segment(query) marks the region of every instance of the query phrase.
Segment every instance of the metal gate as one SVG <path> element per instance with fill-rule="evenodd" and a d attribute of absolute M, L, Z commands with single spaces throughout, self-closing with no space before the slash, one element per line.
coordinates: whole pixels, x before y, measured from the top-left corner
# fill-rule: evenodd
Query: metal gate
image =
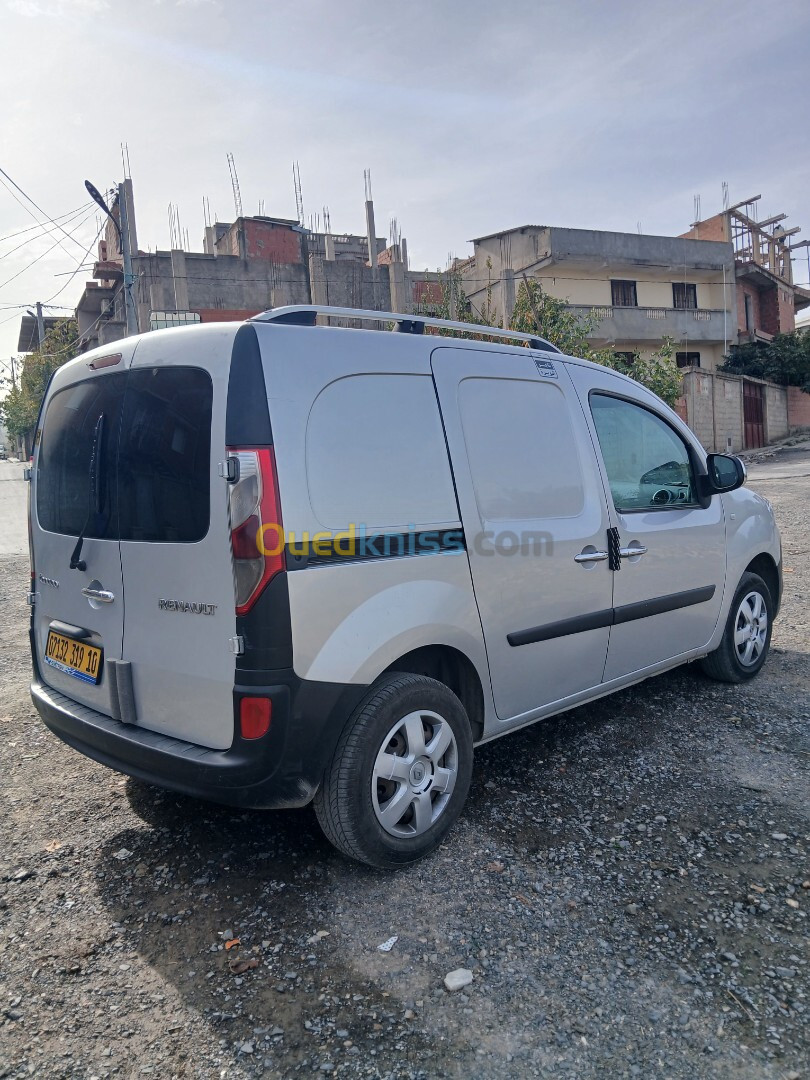
<path fill-rule="evenodd" d="M 743 379 L 744 446 L 745 449 L 759 448 L 765 445 L 764 403 L 764 387 L 760 384 Z"/>

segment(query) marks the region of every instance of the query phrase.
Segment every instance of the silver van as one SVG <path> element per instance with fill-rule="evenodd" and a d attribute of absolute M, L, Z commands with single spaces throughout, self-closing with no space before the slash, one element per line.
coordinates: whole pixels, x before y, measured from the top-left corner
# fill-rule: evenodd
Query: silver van
<path fill-rule="evenodd" d="M 47 727 L 76 750 L 123 773 L 182 793 L 249 808 L 297 807 L 312 802 L 325 834 L 342 852 L 374 866 L 395 868 L 435 849 L 461 812 L 470 784 L 474 746 L 695 659 L 714 678 L 736 683 L 756 675 L 766 658 L 782 591 L 780 537 L 768 502 L 747 489 L 739 459 L 706 453 L 679 417 L 644 387 L 608 369 L 564 355 L 539 338 L 481 327 L 489 341 L 461 337 L 472 327 L 419 317 L 331 308 L 293 307 L 272 310 L 243 324 L 211 324 L 154 332 L 79 356 L 54 373 L 36 433 L 30 502 L 32 698 Z"/>

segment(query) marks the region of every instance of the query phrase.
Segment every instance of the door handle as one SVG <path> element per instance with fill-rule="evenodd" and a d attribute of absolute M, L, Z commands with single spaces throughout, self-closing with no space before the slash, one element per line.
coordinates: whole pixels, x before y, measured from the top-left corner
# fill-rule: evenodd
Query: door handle
<path fill-rule="evenodd" d="M 115 598 L 114 594 L 107 590 L 90 587 L 88 586 L 81 589 L 83 597 L 102 603 L 109 604 L 114 602 Z"/>
<path fill-rule="evenodd" d="M 579 564 L 606 561 L 609 557 L 608 551 L 595 550 L 590 552 L 584 551 L 574 556 L 574 561 Z"/>
<path fill-rule="evenodd" d="M 648 549 L 646 546 L 639 544 L 638 546 L 632 547 L 624 547 L 620 548 L 619 553 L 621 558 L 630 558 L 643 555 L 647 553 Z"/>

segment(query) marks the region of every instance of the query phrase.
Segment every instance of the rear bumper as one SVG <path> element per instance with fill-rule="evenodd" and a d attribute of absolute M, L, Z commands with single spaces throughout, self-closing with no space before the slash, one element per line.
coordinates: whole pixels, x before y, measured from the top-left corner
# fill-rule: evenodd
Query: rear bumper
<path fill-rule="evenodd" d="M 64 742 L 95 761 L 143 781 L 188 795 L 240 807 L 283 808 L 303 806 L 313 799 L 347 718 L 365 693 L 366 687 L 301 681 L 290 671 L 279 671 L 275 684 L 235 688 L 235 712 L 241 694 L 262 694 L 272 698 L 272 730 L 262 739 L 244 740 L 237 734 L 228 750 L 212 750 L 113 719 L 76 702 L 44 684 L 36 673 L 31 688 L 32 700 L 46 726 Z"/>

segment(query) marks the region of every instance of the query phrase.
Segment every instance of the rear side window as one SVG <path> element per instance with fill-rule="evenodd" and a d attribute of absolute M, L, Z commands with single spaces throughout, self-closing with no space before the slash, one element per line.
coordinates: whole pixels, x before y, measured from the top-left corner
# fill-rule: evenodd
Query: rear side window
<path fill-rule="evenodd" d="M 459 406 L 478 508 L 483 521 L 503 521 L 577 517 L 584 509 L 584 483 L 578 451 L 566 401 L 560 388 L 553 383 L 491 378 L 467 378 L 459 386 Z"/>
<path fill-rule="evenodd" d="M 118 465 L 119 517 L 119 536 L 122 541 L 160 542 L 193 542 L 201 540 L 208 531 L 210 512 L 210 451 L 212 400 L 212 383 L 207 373 L 198 368 L 174 367 L 135 370 L 130 373 L 123 405 Z"/>
<path fill-rule="evenodd" d="M 43 426 L 38 462 L 37 513 L 40 526 L 47 531 L 77 536 L 84 527 L 87 538 L 117 539 L 117 523 L 115 519 L 115 463 L 121 409 L 127 375 L 124 371 L 99 376 L 73 385 L 54 394 L 48 405 Z M 102 513 L 91 513 L 91 497 L 89 471 L 96 431 L 99 435 L 100 482 L 102 486 Z M 99 429 L 99 419 L 103 416 L 103 426 Z"/>
<path fill-rule="evenodd" d="M 168 367 L 107 374 L 71 386 L 53 395 L 46 411 L 38 463 L 37 514 L 41 528 L 75 537 L 84 528 L 87 538 L 150 542 L 193 542 L 202 539 L 208 530 L 210 511 L 210 436 L 213 388 L 208 373 L 191 367 Z M 89 469 L 95 441 L 98 456 L 101 512 L 91 509 Z"/>
<path fill-rule="evenodd" d="M 428 376 L 376 373 L 347 376 L 327 385 L 313 403 L 307 427 L 306 444 L 307 474 L 311 505 L 316 516 L 326 529 L 342 529 L 351 524 L 372 529 L 444 523 L 459 519 L 448 457 L 432 379 Z"/>

